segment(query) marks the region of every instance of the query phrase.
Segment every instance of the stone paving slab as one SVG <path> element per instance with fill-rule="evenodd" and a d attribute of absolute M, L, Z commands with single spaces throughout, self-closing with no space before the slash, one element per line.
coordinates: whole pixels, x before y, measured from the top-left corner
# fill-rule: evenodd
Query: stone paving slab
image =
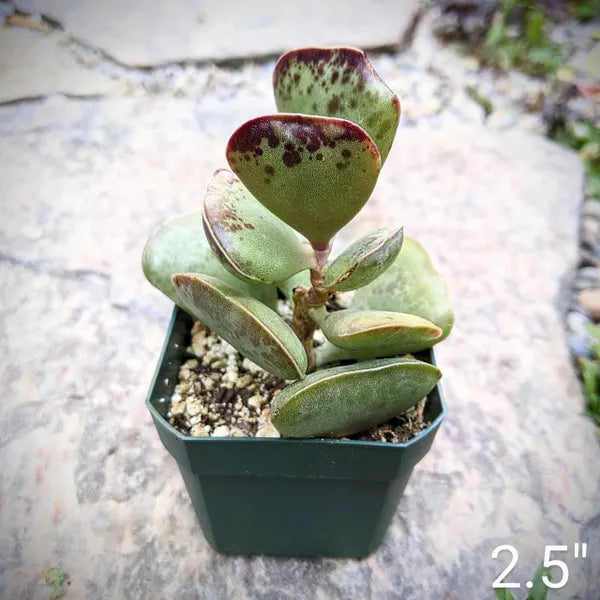
<path fill-rule="evenodd" d="M 542 558 L 544 545 L 585 541 L 600 549 L 600 450 L 593 425 L 581 415 L 583 399 L 568 359 L 558 304 L 559 282 L 576 256 L 576 217 L 581 195 L 581 166 L 575 155 L 529 132 L 489 130 L 476 118 L 402 126 L 370 204 L 340 236 L 345 243 L 394 219 L 425 244 L 447 279 L 456 308 L 457 328 L 437 352 L 450 411 L 429 456 L 417 467 L 382 547 L 365 561 L 225 557 L 215 554 L 202 537 L 174 462 L 161 445 L 143 403 L 169 318 L 170 303 L 144 282 L 139 265 L 142 246 L 150 230 L 163 219 L 197 207 L 211 171 L 224 164 L 223 149 L 229 133 L 269 95 L 267 75 L 257 71 L 259 93 L 246 84 L 219 101 L 212 92 L 201 101 L 165 96 L 78 101 L 58 98 L 0 108 L 0 170 L 2 218 L 0 226 L 0 348 L 2 352 L 0 436 L 0 597 L 47 599 L 41 573 L 50 566 L 61 566 L 72 576 L 67 598 L 106 599 L 360 599 L 489 598 L 501 565 L 490 558 L 495 545 L 510 543 L 521 551 L 515 578 L 524 583 Z M 569 561 L 569 586 L 552 597 L 587 600 L 599 596 L 600 553 L 584 561 Z"/>
<path fill-rule="evenodd" d="M 116 85 L 109 77 L 99 72 L 86 69 L 78 63 L 66 46 L 68 42 L 68 36 L 58 32 L 41 32 L 29 29 L 5 26 L 0 26 L 0 103 L 25 98 L 35 98 L 50 94 L 57 93 L 78 96 L 95 96 L 105 94 L 115 90 Z"/>
<path fill-rule="evenodd" d="M 181 61 L 222 61 L 277 54 L 290 48 L 305 45 L 350 45 L 366 48 L 397 44 L 410 21 L 418 0 L 346 0 L 342 3 L 331 0 L 305 0 L 301 2 L 284 2 L 277 0 L 198 2 L 191 0 L 142 0 L 104 0 L 100 2 L 93 0 L 16 0 L 15 4 L 20 10 L 42 13 L 60 22 L 67 32 L 104 52 L 122 64 L 133 66 L 145 66 Z"/>

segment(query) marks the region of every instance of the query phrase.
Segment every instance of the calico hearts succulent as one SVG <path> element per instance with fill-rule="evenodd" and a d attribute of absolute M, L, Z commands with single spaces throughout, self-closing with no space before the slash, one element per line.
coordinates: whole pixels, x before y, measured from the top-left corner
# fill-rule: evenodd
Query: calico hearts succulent
<path fill-rule="evenodd" d="M 355 216 L 369 199 L 391 147 L 400 118 L 400 101 L 381 79 L 363 53 L 355 48 L 302 48 L 285 53 L 274 66 L 273 85 L 279 114 L 256 117 L 240 126 L 230 138 L 225 154 L 231 170 L 218 169 L 208 187 L 202 208 L 166 223 L 153 234 L 144 249 L 143 266 L 147 279 L 180 306 L 238 349 L 241 353 L 279 378 L 293 381 L 273 400 L 271 420 L 282 435 L 291 437 L 344 436 L 382 423 L 417 403 L 433 389 L 441 375 L 435 366 L 405 355 L 429 348 L 449 335 L 454 318 L 443 282 L 420 243 L 403 236 L 403 228 L 383 228 L 369 233 L 329 261 L 330 248 L 335 234 Z M 278 288 L 293 306 L 291 322 L 287 322 L 276 312 Z M 353 292 L 345 309 L 334 301 L 343 292 Z M 313 337 L 319 327 L 327 341 L 316 348 Z"/>

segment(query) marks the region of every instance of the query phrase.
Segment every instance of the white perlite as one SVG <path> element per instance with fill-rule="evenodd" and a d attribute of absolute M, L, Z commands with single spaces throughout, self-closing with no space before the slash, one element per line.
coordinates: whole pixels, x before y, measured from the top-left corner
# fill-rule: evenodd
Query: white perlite
<path fill-rule="evenodd" d="M 279 392 L 278 386 L 283 386 L 284 382 L 276 379 L 267 372 L 239 354 L 235 348 L 196 321 L 191 329 L 191 342 L 187 352 L 195 354 L 197 358 L 187 360 L 180 369 L 178 382 L 171 398 L 167 417 L 172 425 L 186 435 L 219 437 L 224 436 L 272 436 L 274 430 L 268 418 L 264 418 L 262 407 L 269 404 L 272 397 Z M 246 366 L 252 371 L 247 372 Z"/>

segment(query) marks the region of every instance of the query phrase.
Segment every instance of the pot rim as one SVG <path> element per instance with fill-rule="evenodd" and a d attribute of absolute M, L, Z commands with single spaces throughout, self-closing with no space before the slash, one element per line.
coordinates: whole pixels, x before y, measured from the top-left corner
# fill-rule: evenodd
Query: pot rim
<path fill-rule="evenodd" d="M 431 430 L 437 428 L 446 416 L 447 409 L 444 401 L 440 393 L 441 412 L 429 425 L 418 434 L 406 442 L 389 442 L 325 438 L 260 437 L 252 436 L 243 437 L 225 436 L 208 436 L 198 437 L 185 435 L 172 426 L 166 418 L 156 408 L 147 397 L 146 405 L 153 417 L 159 421 L 171 435 L 186 443 L 211 443 L 211 441 L 219 441 L 228 440 L 243 444 L 260 442 L 269 443 L 281 443 L 282 441 L 312 445 L 322 444 L 340 446 L 350 445 L 354 447 L 359 446 L 366 447 L 407 448 L 429 434 Z"/>

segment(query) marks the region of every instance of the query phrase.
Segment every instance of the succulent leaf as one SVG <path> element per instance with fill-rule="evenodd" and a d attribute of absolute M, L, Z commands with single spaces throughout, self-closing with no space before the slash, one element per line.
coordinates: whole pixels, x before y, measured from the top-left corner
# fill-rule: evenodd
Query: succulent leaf
<path fill-rule="evenodd" d="M 329 314 L 320 324 L 324 335 L 330 342 L 338 347 L 358 352 L 362 358 L 369 358 L 393 356 L 414 352 L 431 347 L 442 334 L 442 330 L 431 322 L 415 315 L 385 311 L 360 310 L 340 310 Z"/>
<path fill-rule="evenodd" d="M 435 366 L 414 359 L 402 358 L 393 358 L 367 361 L 345 366 L 317 371 L 286 387 L 273 401 L 271 415 L 272 423 L 284 437 L 338 437 L 351 434 L 381 423 L 411 407 L 431 391 L 441 376 L 440 372 Z"/>
<path fill-rule="evenodd" d="M 234 174 L 225 168 L 216 171 L 209 186 L 204 200 L 203 215 L 205 233 L 211 247 L 223 265 L 234 275 L 242 279 L 271 284 L 288 278 L 301 271 L 316 267 L 316 258 L 313 250 L 307 241 L 302 241 L 296 232 L 268 210 L 253 197 Z"/>
<path fill-rule="evenodd" d="M 402 312 L 419 316 L 430 321 L 442 329 L 442 335 L 434 342 L 438 343 L 448 336 L 454 323 L 454 315 L 444 281 L 436 270 L 424 248 L 415 239 L 405 238 L 400 253 L 392 266 L 373 282 L 355 292 L 351 302 L 351 309 L 369 309 Z"/>
<path fill-rule="evenodd" d="M 332 363 L 337 363 L 341 361 L 352 360 L 359 361 L 368 359 L 377 358 L 377 356 L 371 356 L 363 357 L 359 353 L 336 346 L 327 340 L 324 343 L 315 348 L 315 363 L 318 369 L 320 369 Z M 382 355 L 378 358 L 384 358 Z"/>
<path fill-rule="evenodd" d="M 301 48 L 287 52 L 277 62 L 273 76 L 273 83 L 277 108 L 283 112 L 325 115 L 346 119 L 359 125 L 368 132 L 379 148 L 383 164 L 391 148 L 400 118 L 400 103 L 398 98 L 379 76 L 362 51 L 354 48 L 338 47 L 334 48 Z"/>
<path fill-rule="evenodd" d="M 279 114 L 260 117 L 247 122 L 234 132 L 228 143 L 227 158 L 232 169 L 258 201 L 278 217 L 306 237 L 316 250 L 325 250 L 334 234 L 351 220 L 365 204 L 375 185 L 381 166 L 381 157 L 375 143 L 360 126 L 342 119 L 295 114 Z"/>
<path fill-rule="evenodd" d="M 375 231 L 358 240 L 350 246 L 324 269 L 324 287 L 336 291 L 348 291 L 360 288 L 370 283 L 374 280 L 393 264 L 399 253 L 403 242 L 403 229 L 382 228 Z"/>
<path fill-rule="evenodd" d="M 302 344 L 291 329 L 278 314 L 254 298 L 243 294 L 217 278 L 189 273 L 180 273 L 173 276 L 173 284 L 185 309 L 258 365 L 280 378 L 287 379 L 295 379 L 303 377 L 307 367 L 307 357 Z"/>
<path fill-rule="evenodd" d="M 291 277 L 277 284 L 278 287 L 289 301 L 292 301 L 294 289 L 298 286 L 302 286 L 311 287 L 310 271 L 306 270 Z"/>
<path fill-rule="evenodd" d="M 142 263 L 144 273 L 149 282 L 161 291 L 180 307 L 184 308 L 176 293 L 171 279 L 174 274 L 180 272 L 193 272 L 218 277 L 244 294 L 253 296 L 270 306 L 276 306 L 277 294 L 275 287 L 259 284 L 242 282 L 224 269 L 211 250 L 203 230 L 202 211 L 198 210 L 177 217 L 161 225 L 150 237 L 144 249 Z"/>

